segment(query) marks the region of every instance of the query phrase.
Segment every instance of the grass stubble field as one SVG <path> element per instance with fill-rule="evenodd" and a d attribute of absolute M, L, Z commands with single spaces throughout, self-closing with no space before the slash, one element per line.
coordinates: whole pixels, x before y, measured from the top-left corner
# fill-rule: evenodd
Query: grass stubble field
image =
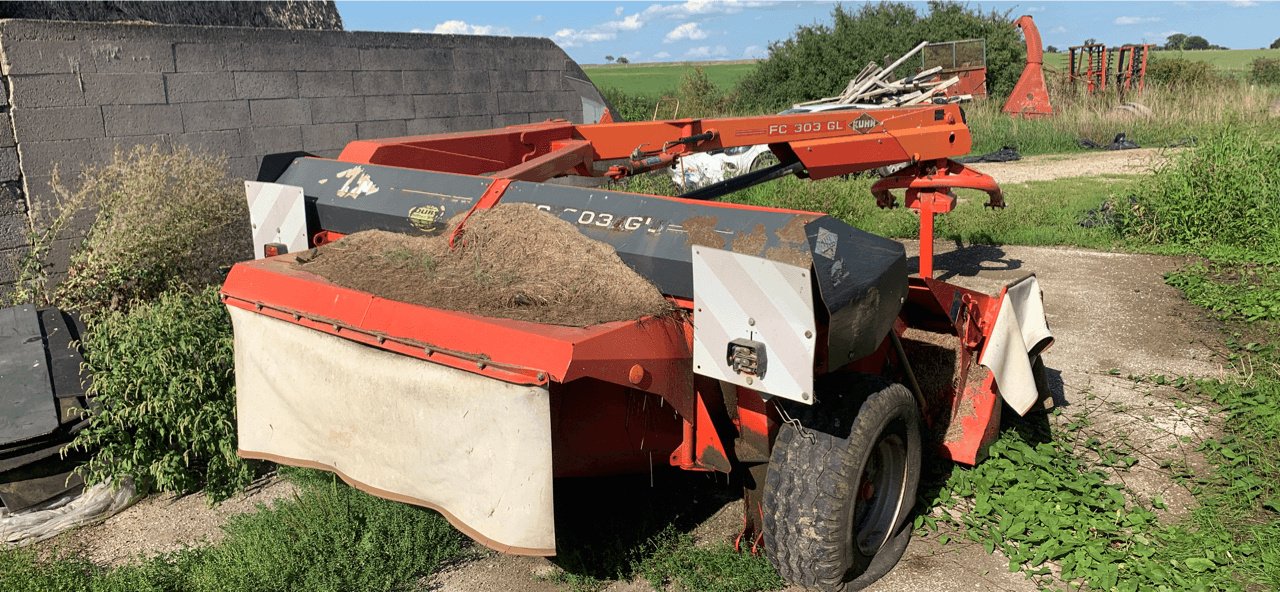
<path fill-rule="evenodd" d="M 1046 421 L 1008 421 L 988 460 L 972 470 L 930 462 L 916 518 L 917 537 L 943 549 L 979 548 L 1035 587 L 1054 589 L 1179 590 L 1280 589 L 1280 410 L 1280 353 L 1274 345 L 1280 322 L 1280 215 L 1268 199 L 1280 194 L 1279 155 L 1269 94 L 1241 90 L 1244 106 L 1225 114 L 1207 99 L 1154 92 L 1148 97 L 1161 122 L 1115 117 L 1101 100 L 1063 103 L 1060 120 L 1013 121 L 980 104 L 969 110 L 979 149 L 1014 140 L 1029 154 L 1070 152 L 1081 129 L 1140 130 L 1135 136 L 1161 144 L 1195 131 L 1195 146 L 1162 152 L 1149 171 L 1010 183 L 1005 187 L 1010 209 L 988 212 L 974 196 L 963 195 L 959 209 L 938 221 L 939 238 L 969 247 L 1031 245 L 1169 256 L 1162 282 L 1179 290 L 1194 307 L 1221 372 L 1209 376 L 1103 369 L 1099 376 L 1138 393 L 1131 402 L 1110 401 L 1083 387 Z M 229 521 L 222 541 L 111 566 L 98 565 L 57 541 L 34 548 L 0 550 L 0 591 L 401 590 L 437 589 L 431 574 L 487 555 L 431 512 L 369 497 L 320 472 L 280 469 L 300 493 Z M 510 586 L 550 585 L 571 590 L 599 590 L 623 582 L 674 590 L 739 591 L 778 589 L 783 585 L 765 559 L 734 553 L 725 537 L 698 536 L 697 527 L 732 498 L 732 487 L 684 475 L 661 475 L 659 488 L 649 489 L 634 481 L 566 485 L 562 490 L 561 554 L 549 568 Z M 812 182 L 787 179 L 735 195 L 735 201 L 827 212 L 870 232 L 907 240 L 914 238 L 916 220 L 906 209 L 878 210 L 868 196 L 869 178 Z M 1156 442 L 1113 438 L 1117 415 L 1148 423 L 1192 417 L 1202 429 Z M 1180 502 L 1131 484 L 1145 471 L 1175 486 Z M 631 180 L 628 190 L 672 194 L 670 182 L 660 176 Z"/>

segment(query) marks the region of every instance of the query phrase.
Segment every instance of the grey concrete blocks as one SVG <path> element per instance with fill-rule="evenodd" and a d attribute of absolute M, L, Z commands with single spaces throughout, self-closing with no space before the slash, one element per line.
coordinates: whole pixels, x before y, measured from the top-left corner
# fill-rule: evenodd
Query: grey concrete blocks
<path fill-rule="evenodd" d="M 389 95 L 385 96 L 375 96 L 365 97 L 365 118 L 369 120 L 408 119 L 414 117 L 414 106 L 412 98 L 406 95 Z"/>
<path fill-rule="evenodd" d="M 303 150 L 310 152 L 317 152 L 329 150 L 339 150 L 357 137 L 357 123 L 336 123 L 332 124 L 311 125 L 302 128 Z"/>
<path fill-rule="evenodd" d="M 258 99 L 297 98 L 298 92 L 297 72 L 289 71 L 268 71 L 264 72 L 234 72 L 234 78 L 236 93 L 239 98 Z"/>
<path fill-rule="evenodd" d="M 107 136 L 126 136 L 181 133 L 184 127 L 180 105 L 161 105 L 108 105 L 101 107 Z"/>
<path fill-rule="evenodd" d="M 10 182 L 18 180 L 21 175 L 17 147 L 10 147 L 0 148 L 0 182 Z"/>
<path fill-rule="evenodd" d="M 184 127 L 185 131 L 205 131 L 235 129 L 247 127 L 250 122 L 248 101 L 240 100 L 216 101 L 190 103 L 185 103 L 181 105 Z"/>
<path fill-rule="evenodd" d="M 482 92 L 480 93 L 468 93 L 455 95 L 457 99 L 457 111 L 459 115 L 469 115 L 492 114 L 496 113 L 498 105 L 497 93 Z"/>
<path fill-rule="evenodd" d="M 197 73 L 172 73 L 164 75 L 167 92 L 168 102 L 174 103 L 220 101 L 237 98 L 233 74 L 229 72 L 199 72 Z"/>
<path fill-rule="evenodd" d="M 297 72 L 298 92 L 299 96 L 306 98 L 321 97 L 338 97 L 351 96 L 357 94 L 353 80 L 353 74 L 360 74 L 347 71 L 327 71 L 323 72 Z M 378 93 L 382 94 L 393 94 L 391 93 Z"/>
<path fill-rule="evenodd" d="M 175 58 L 175 64 L 177 72 L 214 72 L 224 70 L 226 66 L 225 55 L 239 46 L 228 44 L 190 43 L 176 43 L 173 47 Z"/>
<path fill-rule="evenodd" d="M 15 108 L 31 108 L 81 106 L 85 105 L 85 95 L 79 74 L 40 74 L 13 76 L 10 80 L 13 90 L 13 104 Z"/>
<path fill-rule="evenodd" d="M 526 73 L 527 79 L 527 90 L 534 92 L 557 91 L 565 90 L 564 79 L 564 73 L 560 71 L 530 71 Z"/>
<path fill-rule="evenodd" d="M 455 92 L 454 78 L 455 72 L 449 71 L 421 70 L 408 70 L 401 72 L 402 76 L 404 92 L 411 94 L 439 94 Z"/>
<path fill-rule="evenodd" d="M 250 101 L 251 117 L 251 125 L 258 126 L 305 125 L 311 122 L 309 101 L 302 99 L 265 99 Z"/>
<path fill-rule="evenodd" d="M 299 151 L 303 149 L 302 130 L 301 126 L 281 126 L 277 127 L 256 127 L 243 130 L 242 134 L 245 140 L 245 145 L 248 152 L 254 155 L 262 155 L 285 152 Z"/>
<path fill-rule="evenodd" d="M 416 34 L 324 32 L 265 29 L 0 20 L 0 70 L 3 74 L 0 108 L 12 97 L 11 117 L 0 117 L 0 189 L 8 184 L 26 191 L 21 212 L 9 212 L 0 193 L 0 259 L 25 244 L 26 232 L 15 234 L 23 221 L 43 228 L 50 220 L 24 208 L 46 211 L 56 198 L 49 182 L 56 168 L 68 183 L 84 168 L 107 162 L 116 146 L 126 150 L 135 145 L 184 145 L 196 151 L 225 156 L 232 175 L 254 178 L 262 155 L 302 150 L 332 158 L 351 140 L 462 131 L 539 121 L 548 117 L 575 118 L 582 112 L 580 99 L 563 81 L 566 55 L 546 39 Z M 92 221 L 92 210 L 62 237 L 64 247 Z M 0 268 L 0 284 L 10 281 Z M 54 271 L 65 272 L 65 260 Z"/>
<path fill-rule="evenodd" d="M 61 107 L 38 109 L 28 109 L 14 108 L 13 112 L 14 124 L 17 132 L 16 137 L 19 142 L 56 140 L 101 137 L 105 134 L 102 116 L 99 106 L 89 107 Z"/>
<path fill-rule="evenodd" d="M 391 120 L 389 121 L 379 121 L 361 122 L 357 124 L 357 139 L 375 139 L 399 137 L 407 135 L 407 126 L 405 121 L 401 120 Z"/>
<path fill-rule="evenodd" d="M 80 42 L 73 40 L 43 39 L 28 39 L 18 43 L 4 43 L 3 74 L 9 75 L 64 73 L 77 73 L 85 70 L 82 63 L 85 59 Z"/>
<path fill-rule="evenodd" d="M 363 99 L 359 97 L 334 97 L 330 98 L 318 98 L 310 100 L 312 123 L 317 124 L 352 122 L 362 121 L 366 119 L 365 114 L 365 104 Z"/>
<path fill-rule="evenodd" d="M 419 119 L 429 119 L 456 115 L 458 110 L 458 94 L 437 94 L 433 95 L 414 95 L 415 116 Z"/>
<path fill-rule="evenodd" d="M 92 141 L 87 139 L 78 139 L 42 142 L 36 141 L 23 142 L 19 149 L 22 157 L 23 173 L 29 178 L 35 176 L 50 176 L 56 167 L 63 174 L 79 172 L 86 163 L 94 162 L 102 156 L 96 149 Z"/>
<path fill-rule="evenodd" d="M 241 136 L 240 130 L 223 130 L 221 131 L 193 132 L 173 136 L 173 142 L 187 147 L 194 152 L 215 156 L 223 156 L 230 157 L 242 155 L 245 151 Z"/>
<path fill-rule="evenodd" d="M 358 71 L 353 73 L 354 79 L 354 90 L 355 94 L 370 96 L 400 94 L 404 93 L 404 86 L 402 82 L 402 73 L 398 71 Z"/>
<path fill-rule="evenodd" d="M 164 75 L 159 73 L 133 73 L 117 74 L 87 73 L 81 75 L 84 97 L 87 104 L 108 105 L 149 104 L 162 104 L 166 102 L 166 91 Z"/>
<path fill-rule="evenodd" d="M 90 39 L 85 41 L 82 53 L 87 58 L 85 71 L 108 73 L 113 72 L 171 72 L 175 70 L 175 63 L 172 42 L 161 39 Z"/>

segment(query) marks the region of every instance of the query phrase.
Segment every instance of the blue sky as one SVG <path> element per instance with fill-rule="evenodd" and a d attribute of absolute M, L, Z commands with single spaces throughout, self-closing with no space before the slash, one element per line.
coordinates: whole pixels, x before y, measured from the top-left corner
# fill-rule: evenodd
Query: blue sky
<path fill-rule="evenodd" d="M 603 63 L 606 55 L 629 57 L 632 62 L 738 59 L 764 56 L 769 42 L 787 38 L 798 25 L 827 22 L 835 2 L 792 2 L 757 0 L 688 0 L 676 2 L 444 2 L 340 1 L 336 3 L 348 30 L 537 36 L 552 38 L 580 63 Z M 1280 2 L 1259 0 L 1154 2 L 969 2 L 982 10 L 1012 11 L 1010 15 L 1032 14 L 1046 44 L 1065 48 L 1091 37 L 1109 45 L 1139 41 L 1162 43 L 1167 36 L 1178 32 L 1203 36 L 1213 43 L 1233 48 L 1265 48 L 1280 35 Z M 844 2 L 847 8 L 857 8 L 858 2 Z"/>

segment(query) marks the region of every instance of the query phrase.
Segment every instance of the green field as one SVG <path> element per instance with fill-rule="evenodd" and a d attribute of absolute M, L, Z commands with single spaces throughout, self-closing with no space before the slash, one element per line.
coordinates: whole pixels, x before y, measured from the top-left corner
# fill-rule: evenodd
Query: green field
<path fill-rule="evenodd" d="M 602 89 L 615 89 L 629 94 L 656 97 L 675 90 L 681 76 L 686 72 L 696 67 L 701 67 L 713 83 L 726 90 L 731 88 L 756 66 L 753 62 L 734 61 L 730 62 L 687 62 L 668 64 L 592 65 L 582 67 L 594 83 Z M 1259 57 L 1280 59 L 1280 49 L 1251 49 L 1247 50 L 1153 51 L 1153 58 L 1181 57 L 1186 59 L 1209 62 L 1222 71 L 1242 76 L 1247 72 L 1252 61 Z M 1067 53 L 1060 52 L 1055 54 L 1045 54 L 1045 65 L 1053 69 L 1067 70 Z"/>
<path fill-rule="evenodd" d="M 1236 50 L 1227 50 L 1167 51 L 1152 51 L 1152 59 L 1177 57 L 1195 61 L 1203 61 L 1212 64 L 1216 69 L 1226 72 L 1241 75 L 1248 71 L 1254 58 L 1263 57 L 1280 59 L 1280 49 L 1260 49 Z M 1068 54 L 1064 51 L 1058 53 L 1045 55 L 1045 66 L 1061 70 L 1067 70 Z"/>
<path fill-rule="evenodd" d="M 683 74 L 697 67 L 702 67 L 711 82 L 722 88 L 727 89 L 732 87 L 756 66 L 754 62 L 733 61 L 735 62 L 689 62 L 670 64 L 641 64 L 584 66 L 584 70 L 595 84 L 601 88 L 614 88 L 630 94 L 656 97 L 675 90 Z"/>

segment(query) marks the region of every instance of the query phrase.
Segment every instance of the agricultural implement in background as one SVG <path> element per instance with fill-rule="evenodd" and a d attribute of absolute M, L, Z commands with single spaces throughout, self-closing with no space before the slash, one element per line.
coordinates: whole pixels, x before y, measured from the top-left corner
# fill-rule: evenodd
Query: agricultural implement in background
<path fill-rule="evenodd" d="M 1003 406 L 1025 414 L 1043 397 L 1040 353 L 1051 343 L 1034 275 L 987 295 L 933 278 L 932 219 L 955 208 L 957 188 L 983 190 L 993 208 L 1005 205 L 994 180 L 948 159 L 970 151 L 971 137 L 957 104 L 737 118 L 576 125 L 558 120 L 477 132 L 351 142 L 337 159 L 297 157 L 277 177 L 246 183 L 260 259 L 235 265 L 221 291 L 234 325 L 240 455 L 334 471 L 349 483 L 375 495 L 436 509 L 475 540 L 506 553 L 554 555 L 553 478 L 651 472 L 655 464 L 735 476 L 745 489 L 741 548 L 764 552 L 789 582 L 830 589 L 858 588 L 890 570 L 905 549 L 924 447 L 962 464 L 979 463 L 996 434 Z M 448 221 L 501 203 L 529 203 L 613 248 L 622 260 L 659 289 L 682 314 L 575 327 L 493 318 L 399 302 L 334 284 L 293 265 L 308 249 L 369 228 L 423 236 L 449 232 Z M 910 273 L 903 244 L 866 233 L 824 214 L 712 201 L 736 190 L 785 176 L 824 179 L 902 162 L 913 164 L 872 187 L 880 207 L 899 205 L 891 190 L 905 190 L 904 204 L 921 214 L 919 273 Z M 622 178 L 664 168 L 685 154 L 765 142 L 779 163 L 675 198 L 548 183 L 564 175 Z M 918 378 L 904 334 L 914 331 L 953 347 L 954 375 L 937 389 Z"/>
<path fill-rule="evenodd" d="M 1025 15 L 1015 20 L 1015 25 L 1022 30 L 1026 44 L 1026 65 L 1003 108 L 1004 112 L 1012 116 L 1026 118 L 1036 118 L 1054 115 L 1045 81 L 1043 70 L 1043 48 L 1040 34 L 1031 16 Z"/>
<path fill-rule="evenodd" d="M 1145 87 L 1145 77 L 1150 50 L 1150 44 L 1126 45 L 1115 48 L 1109 48 L 1102 44 L 1087 44 L 1069 47 L 1069 77 L 1073 90 L 1082 84 L 1087 94 L 1105 93 L 1110 85 L 1122 101 L 1131 92 L 1141 93 Z"/>

